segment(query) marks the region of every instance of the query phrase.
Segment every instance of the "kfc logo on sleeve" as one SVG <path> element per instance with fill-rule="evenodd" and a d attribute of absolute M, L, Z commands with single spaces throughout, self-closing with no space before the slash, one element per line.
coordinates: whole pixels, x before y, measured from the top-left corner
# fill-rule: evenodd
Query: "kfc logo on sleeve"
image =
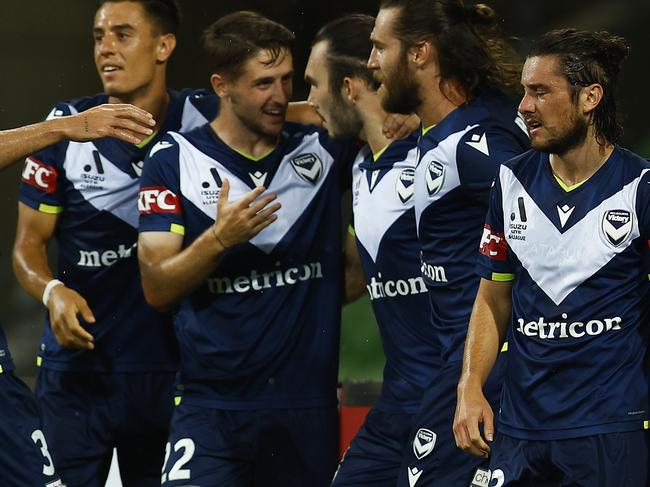
<path fill-rule="evenodd" d="M 22 172 L 22 180 L 26 183 L 34 187 L 47 193 L 54 193 L 56 190 L 56 185 L 58 173 L 54 167 L 46 165 L 34 157 L 30 157 L 25 160 L 25 165 Z"/>
<path fill-rule="evenodd" d="M 164 187 L 146 187 L 139 190 L 138 207 L 139 212 L 143 214 L 162 213 L 170 213 L 179 214 L 181 211 L 180 198 L 170 190 Z"/>
<path fill-rule="evenodd" d="M 484 228 L 480 244 L 480 253 L 493 260 L 499 261 L 503 261 L 507 260 L 507 243 L 504 234 L 493 230 L 489 225 L 485 225 Z"/>

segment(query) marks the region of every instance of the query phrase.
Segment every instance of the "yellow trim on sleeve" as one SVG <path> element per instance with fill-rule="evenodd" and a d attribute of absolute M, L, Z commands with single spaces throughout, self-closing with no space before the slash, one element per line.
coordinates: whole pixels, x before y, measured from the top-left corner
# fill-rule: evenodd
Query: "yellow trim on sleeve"
<path fill-rule="evenodd" d="M 492 281 L 501 282 L 505 282 L 514 281 L 515 279 L 515 275 L 510 273 L 497 273 L 493 272 L 491 278 Z"/>
<path fill-rule="evenodd" d="M 505 341 L 502 346 L 501 350 L 502 354 L 503 352 L 507 352 L 508 350 L 508 343 L 509 342 Z"/>
<path fill-rule="evenodd" d="M 353 226 L 351 225 L 349 225 L 348 228 L 348 233 L 354 237 L 356 237 L 356 232 Z M 649 278 L 650 280 L 650 275 Z"/>
<path fill-rule="evenodd" d="M 650 281 L 650 274 L 648 274 L 648 278 Z"/>
<path fill-rule="evenodd" d="M 138 144 L 136 144 L 134 145 L 138 148 L 142 148 L 144 147 L 151 142 L 154 137 L 158 134 L 158 131 L 155 131 L 149 136 L 143 140 Z"/>
<path fill-rule="evenodd" d="M 643 429 L 650 429 L 650 422 L 649 420 L 645 420 L 643 424 Z"/>
<path fill-rule="evenodd" d="M 39 367 L 41 367 L 43 360 L 41 356 L 37 356 L 36 361 L 36 365 Z"/>
<path fill-rule="evenodd" d="M 3 367 L 2 366 L 1 364 L 0 367 L 0 373 L 1 375 L 4 371 Z"/>
<path fill-rule="evenodd" d="M 63 212 L 64 208 L 61 206 L 48 205 L 44 203 L 40 203 L 37 211 L 49 214 L 59 214 Z"/>
<path fill-rule="evenodd" d="M 175 396 L 174 399 L 174 404 L 177 408 L 181 403 L 182 401 L 182 397 L 180 396 Z"/>
<path fill-rule="evenodd" d="M 172 223 L 170 227 L 170 232 L 178 234 L 182 236 L 186 235 L 185 234 L 185 227 L 182 225 L 174 223 Z"/>

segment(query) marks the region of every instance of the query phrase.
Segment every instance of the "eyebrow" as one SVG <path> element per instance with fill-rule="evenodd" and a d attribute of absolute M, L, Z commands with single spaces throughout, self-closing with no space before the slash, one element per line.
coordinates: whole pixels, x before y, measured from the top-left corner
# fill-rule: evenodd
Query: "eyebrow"
<path fill-rule="evenodd" d="M 306 83 L 310 85 L 314 85 L 316 84 L 314 79 L 310 76 L 309 75 L 305 75 L 304 79 Z"/>
<path fill-rule="evenodd" d="M 134 29 L 133 25 L 126 23 L 122 24 L 120 24 L 112 26 L 109 30 L 115 31 L 134 30 Z M 93 30 L 95 33 L 104 31 L 104 29 L 100 27 L 94 27 Z"/>

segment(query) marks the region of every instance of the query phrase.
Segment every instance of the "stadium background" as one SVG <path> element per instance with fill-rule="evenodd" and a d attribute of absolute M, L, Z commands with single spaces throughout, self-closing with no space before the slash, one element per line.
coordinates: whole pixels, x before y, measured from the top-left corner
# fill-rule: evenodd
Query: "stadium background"
<path fill-rule="evenodd" d="M 0 12 L 0 129 L 6 129 L 40 120 L 55 102 L 101 91 L 92 57 L 92 21 L 97 4 L 94 0 L 1 0 Z M 650 154 L 650 125 L 645 116 L 650 106 L 645 96 L 650 64 L 646 61 L 649 44 L 644 28 L 650 16 L 650 3 L 646 0 L 571 0 L 498 0 L 489 2 L 502 18 L 504 31 L 518 39 L 515 45 L 524 54 L 530 39 L 552 28 L 567 26 L 596 30 L 608 30 L 624 36 L 632 43 L 632 54 L 624 68 L 619 94 L 620 108 L 626 129 L 624 144 L 648 158 Z M 215 19 L 228 12 L 244 8 L 258 11 L 283 23 L 296 32 L 297 40 L 295 59 L 296 71 L 294 99 L 303 100 L 308 92 L 301 78 L 311 39 L 320 25 L 342 14 L 353 12 L 376 13 L 378 0 L 330 0 L 323 2 L 293 0 L 269 1 L 257 0 L 223 1 L 179 0 L 185 15 L 178 45 L 169 68 L 169 85 L 174 88 L 207 86 L 208 74 L 198 40 L 200 32 Z M 10 255 L 15 230 L 17 190 L 20 166 L 4 170 L 0 178 L 0 209 L 2 228 L 0 248 L 0 315 L 20 374 L 29 381 L 35 373 L 35 356 L 42 327 L 43 309 L 17 285 L 11 270 Z M 384 358 L 367 298 L 345 309 L 341 357 L 341 379 L 380 381 Z"/>

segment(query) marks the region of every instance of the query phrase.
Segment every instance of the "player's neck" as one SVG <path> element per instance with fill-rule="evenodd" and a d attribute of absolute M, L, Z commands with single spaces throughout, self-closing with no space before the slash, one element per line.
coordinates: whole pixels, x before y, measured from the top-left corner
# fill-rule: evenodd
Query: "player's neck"
<path fill-rule="evenodd" d="M 255 158 L 262 157 L 274 148 L 278 142 L 278 137 L 261 134 L 252 131 L 242 123 L 240 119 L 223 103 L 222 108 L 217 118 L 211 122 L 210 126 L 228 146 Z"/>
<path fill-rule="evenodd" d="M 604 145 L 599 144 L 594 135 L 590 133 L 587 137 L 584 143 L 562 154 L 550 154 L 549 160 L 553 171 L 567 186 L 572 186 L 580 183 L 588 179 L 602 167 L 608 159 L 614 150 L 614 146 L 608 143 Z"/>
<path fill-rule="evenodd" d="M 383 133 L 383 125 L 387 115 L 381 107 L 380 101 L 374 93 L 364 98 L 363 102 L 359 104 L 359 113 L 363 123 L 363 127 L 358 137 L 367 142 L 373 154 L 376 154 L 389 145 L 392 140 L 385 137 Z"/>
<path fill-rule="evenodd" d="M 160 79 L 156 79 L 149 85 L 141 89 L 129 94 L 121 96 L 109 96 L 109 103 L 128 103 L 147 111 L 152 114 L 156 123 L 154 131 L 159 130 L 165 119 L 170 99 L 166 86 L 165 77 Z"/>
<path fill-rule="evenodd" d="M 416 113 L 422 122 L 423 127 L 429 127 L 438 124 L 454 110 L 459 106 L 467 102 L 468 98 L 458 88 L 453 82 L 449 82 L 444 85 L 444 93 L 441 89 L 439 82 L 439 78 L 435 78 L 432 83 L 428 84 L 420 89 L 420 97 L 422 102 Z"/>

